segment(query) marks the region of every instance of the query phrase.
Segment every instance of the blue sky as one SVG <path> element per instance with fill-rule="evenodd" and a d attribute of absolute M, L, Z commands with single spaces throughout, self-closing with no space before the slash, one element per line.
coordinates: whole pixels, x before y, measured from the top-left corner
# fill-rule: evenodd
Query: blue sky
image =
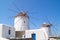
<path fill-rule="evenodd" d="M 59 29 L 59 32 L 60 30 L 59 27 L 60 29 L 60 24 L 59 26 L 60 22 L 60 0 L 0 0 L 0 23 L 5 24 L 7 24 L 13 26 L 14 24 L 14 16 L 18 14 L 19 13 L 16 13 L 22 11 L 26 11 L 29 16 L 30 18 L 30 27 L 31 29 L 35 28 L 33 29 L 40 28 L 41 24 L 44 22 L 48 22 L 49 21 L 54 25 L 55 25 L 56 28 Z M 14 12 L 8 9 L 10 9 L 14 10 L 18 12 L 15 12 Z M 20 10 L 21 11 L 19 11 L 16 7 L 17 6 Z M 16 5 L 16 6 L 15 7 L 14 4 L 13 3 L 17 4 Z M 35 26 L 31 23 L 33 23 L 37 26 Z M 27 11 L 28 11 L 29 12 L 27 12 Z M 47 19 L 48 19 L 48 20 L 47 21 Z M 53 28 L 54 28 L 54 27 L 53 26 Z"/>

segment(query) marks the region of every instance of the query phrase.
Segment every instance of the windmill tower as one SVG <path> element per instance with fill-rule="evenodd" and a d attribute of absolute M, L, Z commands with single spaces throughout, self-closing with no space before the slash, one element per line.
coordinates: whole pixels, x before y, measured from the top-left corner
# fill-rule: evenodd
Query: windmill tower
<path fill-rule="evenodd" d="M 17 34 L 15 34 L 17 38 L 22 38 L 25 34 L 25 30 L 29 30 L 29 19 L 28 15 L 24 12 L 20 12 L 16 17 L 15 15 L 14 25 L 16 33 Z"/>
<path fill-rule="evenodd" d="M 46 32 L 48 37 L 51 36 L 52 36 L 51 29 L 52 24 L 50 23 L 46 23 L 45 21 L 42 25 L 42 27 L 45 31 Z"/>
<path fill-rule="evenodd" d="M 29 18 L 25 12 L 21 12 L 16 16 L 15 17 L 14 23 L 15 31 L 24 31 L 29 29 Z"/>

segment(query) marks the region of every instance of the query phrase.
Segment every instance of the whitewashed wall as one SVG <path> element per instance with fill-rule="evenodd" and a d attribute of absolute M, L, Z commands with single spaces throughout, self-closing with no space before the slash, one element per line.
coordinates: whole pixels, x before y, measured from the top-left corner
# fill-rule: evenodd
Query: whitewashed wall
<path fill-rule="evenodd" d="M 5 38 L 15 37 L 15 29 L 6 25 L 1 24 L 0 27 L 0 37 Z M 10 36 L 8 32 L 10 29 L 11 31 Z"/>
<path fill-rule="evenodd" d="M 15 31 L 24 31 L 29 29 L 29 21 L 28 17 L 22 16 L 17 16 L 19 17 L 15 17 L 14 23 Z"/>
<path fill-rule="evenodd" d="M 46 29 L 37 29 L 35 30 L 26 30 L 25 35 L 26 38 L 32 38 L 32 34 L 35 33 L 36 35 L 36 40 L 48 40 L 48 36 L 45 30 Z"/>
<path fill-rule="evenodd" d="M 2 35 L 2 24 L 0 24 L 0 38 Z"/>
<path fill-rule="evenodd" d="M 5 38 L 4 38 L 0 37 L 0 40 L 10 40 Z"/>

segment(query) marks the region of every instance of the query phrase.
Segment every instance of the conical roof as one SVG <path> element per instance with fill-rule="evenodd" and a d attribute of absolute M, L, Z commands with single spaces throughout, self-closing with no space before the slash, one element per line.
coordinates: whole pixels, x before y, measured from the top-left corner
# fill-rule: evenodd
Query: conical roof
<path fill-rule="evenodd" d="M 48 27 L 52 26 L 52 24 L 44 22 L 42 25 L 42 27 Z"/>
<path fill-rule="evenodd" d="M 27 17 L 29 16 L 24 12 L 21 12 L 19 13 L 14 17 L 22 16 Z"/>

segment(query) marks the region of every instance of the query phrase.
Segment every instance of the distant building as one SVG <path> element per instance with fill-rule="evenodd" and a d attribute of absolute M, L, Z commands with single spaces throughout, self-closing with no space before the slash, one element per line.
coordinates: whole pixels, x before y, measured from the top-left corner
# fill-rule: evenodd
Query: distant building
<path fill-rule="evenodd" d="M 4 24 L 0 24 L 0 40 L 2 39 L 6 39 L 4 38 L 9 39 L 11 37 L 15 37 L 15 29 L 14 28 Z"/>
<path fill-rule="evenodd" d="M 15 27 L 11 27 L 7 25 L 1 24 L 0 25 L 0 40 L 57 40 L 57 38 L 60 39 L 60 37 L 55 37 L 51 36 L 50 27 L 53 25 L 48 23 L 43 23 L 41 27 L 42 28 L 37 29 L 33 30 L 35 29 L 31 30 L 29 28 L 29 16 L 24 12 L 20 12 L 16 17 L 15 15 L 14 26 Z"/>

